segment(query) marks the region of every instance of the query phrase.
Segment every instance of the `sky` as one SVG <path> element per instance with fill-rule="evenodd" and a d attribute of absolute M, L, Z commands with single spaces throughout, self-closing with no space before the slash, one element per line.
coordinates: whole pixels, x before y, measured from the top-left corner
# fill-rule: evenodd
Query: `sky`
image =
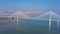
<path fill-rule="evenodd" d="M 18 11 L 23 11 L 24 13 L 24 11 L 37 12 L 45 12 L 51 10 L 57 12 L 55 13 L 60 13 L 60 0 L 0 0 L 0 12 L 11 12 L 15 11 L 13 12 Z"/>

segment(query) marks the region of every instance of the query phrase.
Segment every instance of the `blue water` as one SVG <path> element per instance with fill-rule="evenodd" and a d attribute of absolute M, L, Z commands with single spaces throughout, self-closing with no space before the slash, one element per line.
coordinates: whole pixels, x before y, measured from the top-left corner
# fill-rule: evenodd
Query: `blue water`
<path fill-rule="evenodd" d="M 57 22 L 56 21 L 52 21 L 51 29 L 49 31 L 49 28 L 48 21 L 44 20 L 40 20 L 28 19 L 22 19 L 22 20 L 18 22 L 18 25 L 16 21 L 14 23 L 14 21 L 6 23 L 7 24 L 1 25 L 0 26 L 0 34 L 60 34 L 60 24 L 57 28 Z"/>

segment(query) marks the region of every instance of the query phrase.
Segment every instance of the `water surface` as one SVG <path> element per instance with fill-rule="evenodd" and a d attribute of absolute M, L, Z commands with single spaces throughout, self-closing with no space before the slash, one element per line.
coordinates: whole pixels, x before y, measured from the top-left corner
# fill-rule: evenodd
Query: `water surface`
<path fill-rule="evenodd" d="M 59 34 L 60 32 L 60 24 L 57 28 L 57 22 L 56 21 L 52 21 L 51 29 L 49 31 L 49 24 L 48 26 L 49 22 L 48 24 L 49 21 L 44 20 L 40 20 L 28 19 L 21 19 L 21 21 L 19 20 L 18 24 L 15 20 L 15 23 L 14 21 L 6 23 L 7 24 L 1 25 L 0 26 L 0 34 Z"/>

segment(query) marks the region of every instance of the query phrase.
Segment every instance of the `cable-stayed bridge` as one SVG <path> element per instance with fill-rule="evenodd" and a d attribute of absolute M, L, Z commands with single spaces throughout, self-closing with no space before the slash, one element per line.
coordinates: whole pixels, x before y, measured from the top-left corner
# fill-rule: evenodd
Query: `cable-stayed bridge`
<path fill-rule="evenodd" d="M 29 19 L 33 19 L 44 20 L 48 20 L 49 22 L 49 29 L 51 29 L 51 24 L 52 22 L 50 21 L 57 21 L 57 28 L 59 26 L 60 16 L 60 15 L 52 11 L 48 11 L 50 12 L 47 12 L 39 16 L 32 18 L 27 18 Z"/>
<path fill-rule="evenodd" d="M 50 13 L 51 15 L 51 19 L 52 21 L 56 21 L 59 20 L 60 22 L 60 15 L 55 13 L 56 12 L 50 11 L 48 12 L 47 12 L 36 17 L 32 18 L 26 18 L 29 19 L 34 19 L 45 20 L 49 20 L 50 18 Z"/>
<path fill-rule="evenodd" d="M 49 29 L 51 29 L 51 24 L 52 22 L 51 21 L 57 21 L 57 26 L 59 26 L 59 21 L 60 21 L 60 15 L 57 14 L 58 14 L 52 11 L 50 11 L 43 14 L 42 14 L 36 17 L 33 18 L 31 18 L 29 16 L 21 12 L 16 12 L 11 15 L 10 18 L 12 19 L 12 17 L 14 17 L 14 19 L 16 19 L 17 23 L 18 23 L 19 20 L 19 18 L 22 18 L 22 19 L 25 18 L 26 19 L 48 20 L 49 21 L 48 23 L 49 23 Z M 22 18 L 22 17 L 24 17 Z M 29 17 L 29 18 L 28 17 Z"/>
<path fill-rule="evenodd" d="M 49 30 L 51 30 L 51 25 L 52 21 L 57 21 L 57 27 L 59 27 L 60 15 L 59 15 L 56 13 L 52 11 L 48 11 L 50 12 L 47 12 L 39 16 L 32 18 L 29 19 L 35 19 L 44 20 L 48 20 L 49 22 L 48 21 L 49 25 Z"/>

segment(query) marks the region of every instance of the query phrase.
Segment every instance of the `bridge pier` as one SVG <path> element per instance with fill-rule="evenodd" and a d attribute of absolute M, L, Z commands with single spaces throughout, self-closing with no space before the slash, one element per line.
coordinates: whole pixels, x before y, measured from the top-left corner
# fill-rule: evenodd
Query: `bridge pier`
<path fill-rule="evenodd" d="M 18 16 L 17 15 L 16 21 L 17 19 L 17 25 L 19 20 Z"/>
<path fill-rule="evenodd" d="M 49 33 L 51 33 L 51 23 L 52 19 L 51 21 L 52 16 L 51 12 L 52 13 L 50 10 L 50 14 L 49 17 L 50 15 L 49 20 Z"/>
<path fill-rule="evenodd" d="M 59 20 L 57 20 L 57 27 L 59 27 Z"/>
<path fill-rule="evenodd" d="M 59 20 L 57 20 L 57 32 L 59 29 Z"/>

